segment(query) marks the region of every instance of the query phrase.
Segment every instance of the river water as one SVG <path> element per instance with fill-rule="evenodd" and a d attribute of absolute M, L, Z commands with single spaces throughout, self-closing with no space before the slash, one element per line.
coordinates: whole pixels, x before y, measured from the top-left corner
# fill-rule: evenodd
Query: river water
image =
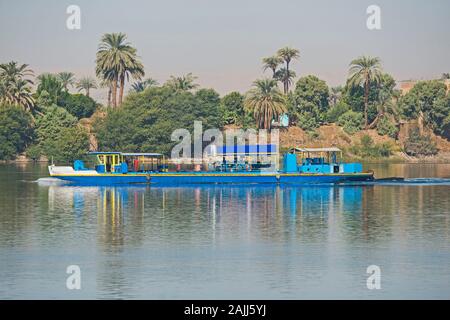
<path fill-rule="evenodd" d="M 48 179 L 45 165 L 0 165 L 0 299 L 123 299 L 343 299 L 450 298 L 450 179 L 450 164 L 369 164 L 378 178 L 395 176 L 410 178 L 405 182 L 386 181 L 364 185 L 342 186 L 229 186 L 153 187 L 148 186 L 90 187 L 65 185 Z M 66 283 L 68 278 L 67 267 L 79 266 L 81 289 L 68 290 Z M 380 283 L 380 289 L 367 289 L 368 266 L 378 266 L 380 273 L 373 274 L 370 283 Z"/>

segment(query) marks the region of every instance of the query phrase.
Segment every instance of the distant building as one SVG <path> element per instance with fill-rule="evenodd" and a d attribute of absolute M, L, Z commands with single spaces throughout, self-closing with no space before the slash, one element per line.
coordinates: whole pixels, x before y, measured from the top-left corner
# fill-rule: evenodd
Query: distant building
<path fill-rule="evenodd" d="M 402 95 L 404 95 L 408 93 L 415 85 L 418 82 L 424 80 L 402 80 L 404 81 L 399 81 L 400 89 Z M 445 79 L 447 80 L 442 80 L 447 87 L 447 93 L 450 92 L 450 79 Z"/>

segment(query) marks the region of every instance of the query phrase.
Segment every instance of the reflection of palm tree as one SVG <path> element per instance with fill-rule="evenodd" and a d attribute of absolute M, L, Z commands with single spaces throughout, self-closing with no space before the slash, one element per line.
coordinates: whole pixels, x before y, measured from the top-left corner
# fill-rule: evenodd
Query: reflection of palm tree
<path fill-rule="evenodd" d="M 194 89 L 198 87 L 199 85 L 194 82 L 198 78 L 194 76 L 190 73 L 186 74 L 186 75 L 178 77 L 171 76 L 169 80 L 167 81 L 165 85 L 170 87 L 176 91 L 189 91 Z"/>
<path fill-rule="evenodd" d="M 363 85 L 364 89 L 364 105 L 365 127 L 368 128 L 368 104 L 370 85 L 373 83 L 379 83 L 381 78 L 381 60 L 377 57 L 368 57 L 364 56 L 353 60 L 350 64 L 350 68 L 349 73 L 350 75 L 349 82 L 351 86 L 358 86 Z"/>
<path fill-rule="evenodd" d="M 287 112 L 285 101 L 285 98 L 278 88 L 276 80 L 270 79 L 264 79 L 254 81 L 254 88 L 250 90 L 247 94 L 244 102 L 244 106 L 247 111 L 253 114 L 254 117 L 258 124 L 259 128 L 266 129 L 270 129 L 272 120 L 279 117 L 283 113 Z"/>
<path fill-rule="evenodd" d="M 75 75 L 71 72 L 59 72 L 57 76 L 61 82 L 64 89 L 67 93 L 69 85 L 70 86 L 73 86 L 75 83 Z"/>
<path fill-rule="evenodd" d="M 94 79 L 90 77 L 82 77 L 77 84 L 77 87 L 78 91 L 85 90 L 87 96 L 89 97 L 90 89 L 96 89 L 97 87 L 95 79 Z"/>

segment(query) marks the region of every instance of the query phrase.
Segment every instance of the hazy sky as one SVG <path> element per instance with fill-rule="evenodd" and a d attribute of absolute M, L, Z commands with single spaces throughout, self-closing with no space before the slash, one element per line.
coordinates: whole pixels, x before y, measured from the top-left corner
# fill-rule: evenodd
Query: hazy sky
<path fill-rule="evenodd" d="M 47 72 L 72 71 L 78 76 L 89 75 L 94 76 L 95 54 L 101 35 L 108 32 L 125 32 L 128 36 L 128 40 L 137 48 L 145 66 L 146 75 L 163 82 L 171 75 L 178 75 L 193 72 L 202 86 L 214 88 L 223 94 L 233 90 L 246 91 L 254 80 L 264 76 L 261 66 L 261 58 L 272 54 L 280 47 L 288 45 L 301 50 L 301 58 L 291 65 L 299 76 L 314 74 L 325 80 L 332 86 L 343 83 L 347 75 L 349 62 L 354 58 L 363 55 L 379 56 L 382 60 L 384 69 L 398 79 L 423 79 L 439 77 L 443 72 L 450 72 L 450 0 L 369 0 L 313 0 L 309 1 L 291 0 L 166 0 L 162 1 L 114 0 L 74 0 L 70 1 L 52 0 L 31 1 L 21 0 L 0 0 L 0 63 L 14 60 L 29 64 L 36 73 Z M 371 31 L 366 28 L 366 9 L 371 3 L 381 7 L 382 30 Z M 67 30 L 66 25 L 66 9 L 71 3 L 81 7 L 81 30 Z M 94 92 L 97 99 L 105 95 L 101 92 Z"/>

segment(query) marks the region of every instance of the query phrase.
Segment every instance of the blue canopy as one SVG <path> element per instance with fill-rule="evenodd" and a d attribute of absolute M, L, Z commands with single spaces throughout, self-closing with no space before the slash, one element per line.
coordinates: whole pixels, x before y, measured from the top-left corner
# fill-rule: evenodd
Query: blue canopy
<path fill-rule="evenodd" d="M 264 154 L 277 153 L 277 146 L 274 144 L 269 144 L 261 145 L 257 144 L 259 145 L 245 145 L 223 146 L 219 146 L 217 152 L 217 154 L 225 155 L 240 154 Z"/>

